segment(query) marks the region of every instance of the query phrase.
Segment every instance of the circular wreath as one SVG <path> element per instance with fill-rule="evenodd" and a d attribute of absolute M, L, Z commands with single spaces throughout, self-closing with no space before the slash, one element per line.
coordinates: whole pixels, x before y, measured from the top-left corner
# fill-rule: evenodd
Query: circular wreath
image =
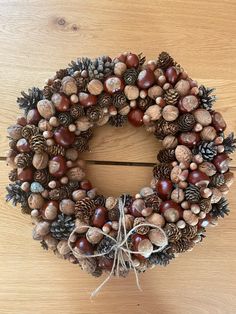
<path fill-rule="evenodd" d="M 17 99 L 20 108 L 24 110 L 24 115 L 18 118 L 16 123 L 8 128 L 10 150 L 7 157 L 7 163 L 13 168 L 8 176 L 11 182 L 7 188 L 7 201 L 11 200 L 15 206 L 20 203 L 23 213 L 31 214 L 34 224 L 33 239 L 40 241 L 43 248 L 53 250 L 55 254 L 79 265 L 94 276 L 99 276 L 105 271 L 114 272 L 114 259 L 120 276 L 125 276 L 131 268 L 140 273 L 155 265 L 166 265 L 179 253 L 191 250 L 195 244 L 203 240 L 206 225 L 215 225 L 219 217 L 229 214 L 228 204 L 225 197 L 233 180 L 233 173 L 229 171 L 229 154 L 236 150 L 234 134 L 224 135 L 226 124 L 221 114 L 213 110 L 214 96 L 213 89 L 198 85 L 168 53 L 162 52 L 157 59 L 146 62 L 142 54 L 124 53 L 114 59 L 105 56 L 94 59 L 82 58 L 71 62 L 68 68 L 57 71 L 54 77 L 47 80 L 43 90 L 34 87 Z M 157 154 L 158 163 L 153 167 L 153 177 L 149 187 L 144 187 L 134 196 L 123 194 L 118 198 L 111 196 L 97 195 L 97 191 L 85 177 L 84 163 L 79 157 L 81 152 L 86 151 L 95 127 L 108 123 L 115 127 L 122 127 L 127 121 L 135 127 L 144 127 L 162 142 L 163 148 Z M 117 253 L 122 248 L 122 258 L 117 261 Z"/>

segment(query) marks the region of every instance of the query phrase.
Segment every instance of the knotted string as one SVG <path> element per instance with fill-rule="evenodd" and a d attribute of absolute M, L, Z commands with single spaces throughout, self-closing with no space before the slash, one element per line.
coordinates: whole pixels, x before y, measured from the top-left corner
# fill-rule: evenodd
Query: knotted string
<path fill-rule="evenodd" d="M 141 290 L 137 270 L 132 258 L 131 254 L 139 254 L 143 255 L 147 252 L 140 251 L 133 251 L 129 249 L 128 240 L 131 235 L 134 234 L 136 229 L 141 227 L 146 226 L 157 229 L 163 234 L 164 238 L 163 245 L 152 251 L 152 253 L 160 252 L 166 247 L 168 243 L 168 239 L 164 231 L 161 227 L 148 223 L 142 223 L 133 227 L 128 233 L 125 226 L 125 214 L 124 210 L 125 204 L 125 196 L 123 201 L 120 197 L 119 200 L 119 204 L 120 218 L 118 224 L 118 230 L 116 239 L 112 237 L 108 234 L 99 229 L 97 231 L 113 241 L 115 243 L 104 253 L 99 253 L 91 255 L 82 254 L 77 250 L 73 248 L 71 244 L 74 234 L 77 233 L 78 228 L 75 228 L 70 235 L 68 240 L 68 244 L 73 254 L 77 259 L 86 258 L 94 258 L 104 256 L 114 250 L 114 256 L 112 268 L 109 274 L 101 284 L 91 293 L 91 297 L 94 297 L 110 279 L 114 273 L 119 278 L 120 267 L 127 271 L 131 268 L 134 272 L 136 280 L 136 284 L 139 290 Z M 90 229 L 95 227 L 83 225 L 79 227 L 84 228 Z M 124 254 L 128 258 L 126 259 L 124 258 Z M 129 267 L 126 266 L 128 261 Z"/>

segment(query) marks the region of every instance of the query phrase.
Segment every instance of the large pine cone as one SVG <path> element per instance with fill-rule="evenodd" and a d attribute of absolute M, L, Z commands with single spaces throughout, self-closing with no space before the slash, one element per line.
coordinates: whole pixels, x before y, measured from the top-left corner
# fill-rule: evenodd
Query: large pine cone
<path fill-rule="evenodd" d="M 199 152 L 202 156 L 204 160 L 208 161 L 212 161 L 217 154 L 217 149 L 216 145 L 212 142 L 203 141 L 199 144 L 198 149 L 198 154 Z"/>
<path fill-rule="evenodd" d="M 161 52 L 158 58 L 157 63 L 157 67 L 162 69 L 165 70 L 169 67 L 173 66 L 174 65 L 174 61 L 172 57 L 166 52 Z"/>
<path fill-rule="evenodd" d="M 196 121 L 193 115 L 189 113 L 185 113 L 180 116 L 177 121 L 179 127 L 179 131 L 183 132 L 187 132 L 192 130 L 196 122 Z"/>
<path fill-rule="evenodd" d="M 191 240 L 192 239 L 197 235 L 198 231 L 198 226 L 191 226 L 187 224 L 186 223 L 185 229 L 184 227 L 181 231 L 183 237 Z"/>
<path fill-rule="evenodd" d="M 160 150 L 160 151 L 157 156 L 157 159 L 162 163 L 168 163 L 174 161 L 175 161 L 175 149 L 169 148 L 168 149 L 164 149 Z"/>

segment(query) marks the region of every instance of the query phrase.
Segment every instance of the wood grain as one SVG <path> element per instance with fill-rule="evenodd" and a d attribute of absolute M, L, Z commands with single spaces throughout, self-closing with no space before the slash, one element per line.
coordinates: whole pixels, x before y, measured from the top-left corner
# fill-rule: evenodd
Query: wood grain
<path fill-rule="evenodd" d="M 135 0 L 126 1 L 92 0 L 51 1 L 41 0 L 0 0 L 0 66 L 1 88 L 0 119 L 0 159 L 4 157 L 7 149 L 6 127 L 14 122 L 19 111 L 16 105 L 16 99 L 20 91 L 33 86 L 43 87 L 44 79 L 51 76 L 58 68 L 66 66 L 69 61 L 79 56 L 97 56 L 103 54 L 115 55 L 126 50 L 137 52 L 143 51 L 148 59 L 156 58 L 160 51 L 165 50 L 169 51 L 199 83 L 215 87 L 218 98 L 216 109 L 223 113 L 228 125 L 228 132 L 236 131 L 236 39 L 235 35 L 236 23 L 236 1 L 230 0 L 189 1 L 179 0 L 162 1 L 158 0 L 139 1 Z M 212 314 L 234 314 L 236 305 L 236 274 L 235 270 L 236 254 L 235 239 L 236 217 L 236 198 L 232 188 L 229 196 L 232 212 L 229 218 L 221 221 L 219 227 L 208 231 L 208 236 L 203 243 L 191 252 L 180 257 L 166 268 L 157 268 L 140 276 L 144 293 L 137 292 L 132 274 L 127 279 L 112 279 L 94 301 L 90 301 L 89 294 L 101 281 L 86 274 L 76 267 L 56 258 L 52 254 L 43 252 L 37 242 L 31 240 L 31 224 L 29 219 L 4 201 L 4 188 L 7 183 L 7 170 L 4 161 L 0 161 L 0 202 L 1 208 L 0 231 L 0 308 L 2 314 L 57 313 L 78 314 L 107 313 L 120 314 L 124 313 L 137 314 Z M 122 131 L 106 127 L 97 130 L 91 144 L 91 151 L 80 156 L 88 160 L 145 163 L 154 163 L 160 145 L 152 135 L 146 133 L 144 129 L 134 129 L 127 125 Z M 125 191 L 133 194 L 139 191 L 140 187 L 149 183 L 151 176 L 151 167 L 88 164 L 87 176 L 98 188 L 101 193 L 117 195 Z M 236 158 L 231 165 L 236 166 Z"/>

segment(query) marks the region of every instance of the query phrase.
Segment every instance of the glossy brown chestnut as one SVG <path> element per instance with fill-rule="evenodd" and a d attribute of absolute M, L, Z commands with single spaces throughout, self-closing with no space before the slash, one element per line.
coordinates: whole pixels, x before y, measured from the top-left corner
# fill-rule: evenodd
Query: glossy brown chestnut
<path fill-rule="evenodd" d="M 58 178 L 63 176 L 67 169 L 66 163 L 66 159 L 63 156 L 59 155 L 58 156 L 54 156 L 49 162 L 48 169 L 49 167 L 49 173 L 55 177 Z"/>
<path fill-rule="evenodd" d="M 177 82 L 178 76 L 178 74 L 175 67 L 170 67 L 166 70 L 165 74 L 166 78 L 169 83 L 173 85 Z"/>
<path fill-rule="evenodd" d="M 144 114 L 142 110 L 140 109 L 134 109 L 130 111 L 128 115 L 128 119 L 131 124 L 136 127 L 139 127 L 143 125 L 143 118 Z"/>
<path fill-rule="evenodd" d="M 29 143 L 26 139 L 22 138 L 23 139 L 19 139 L 17 142 L 16 147 L 19 152 L 30 152 L 31 150 Z"/>
<path fill-rule="evenodd" d="M 32 181 L 33 179 L 33 172 L 32 168 L 27 168 L 21 169 L 23 168 L 18 168 L 17 170 L 18 180 L 23 181 Z"/>
<path fill-rule="evenodd" d="M 81 237 L 83 238 L 79 238 L 76 242 L 75 245 L 79 250 L 82 253 L 86 255 L 93 255 L 94 251 L 92 244 L 89 242 L 88 241 L 85 237 Z"/>
<path fill-rule="evenodd" d="M 173 189 L 173 183 L 168 179 L 161 179 L 160 181 L 159 179 L 156 185 L 156 189 L 158 196 L 164 200 L 166 200 L 170 198 L 171 193 Z"/>
<path fill-rule="evenodd" d="M 126 58 L 126 62 L 125 62 L 128 68 L 133 68 L 131 67 L 137 68 L 139 65 L 139 59 L 137 55 L 132 53 L 131 53 L 129 54 L 128 54 Z"/>
<path fill-rule="evenodd" d="M 105 224 L 108 219 L 108 213 L 106 208 L 104 207 L 98 207 L 97 209 L 96 207 L 94 214 L 92 218 L 92 225 L 99 228 L 102 228 L 104 224 Z"/>
<path fill-rule="evenodd" d="M 178 204 L 171 200 L 169 200 L 162 202 L 160 205 L 160 211 L 168 222 L 175 222 L 181 218 L 183 213 L 182 209 Z"/>
<path fill-rule="evenodd" d="M 57 215 L 57 213 L 59 209 L 59 205 L 58 201 L 53 200 L 49 200 L 51 201 L 46 202 L 43 206 L 41 210 L 41 214 L 44 219 L 49 220 L 55 219 Z"/>
<path fill-rule="evenodd" d="M 70 107 L 70 102 L 68 98 L 63 94 L 62 94 L 57 93 L 53 94 L 51 101 L 52 101 L 57 111 L 62 112 L 68 111 L 68 110 Z"/>
<path fill-rule="evenodd" d="M 219 132 L 223 132 L 226 128 L 227 125 L 226 124 L 225 120 L 224 120 L 222 115 L 220 114 L 222 113 L 217 112 L 213 112 L 212 117 L 212 124 L 218 133 Z"/>
<path fill-rule="evenodd" d="M 153 85 L 155 81 L 155 76 L 153 71 L 149 69 L 143 69 L 139 74 L 137 80 L 137 84 L 140 89 L 147 89 Z"/>
<path fill-rule="evenodd" d="M 197 108 L 199 104 L 199 101 L 197 97 L 193 95 L 188 95 L 186 96 L 181 98 L 178 103 L 178 107 L 181 112 L 191 112 Z"/>
<path fill-rule="evenodd" d="M 90 181 L 88 180 L 84 180 L 80 182 L 80 188 L 87 191 L 91 189 L 92 189 L 92 185 Z"/>
<path fill-rule="evenodd" d="M 57 144 L 58 144 L 64 147 L 67 147 L 73 144 L 75 137 L 75 133 L 69 131 L 69 129 L 65 127 L 61 127 L 56 130 L 55 130 L 54 134 L 54 138 Z"/>
<path fill-rule="evenodd" d="M 41 116 L 38 111 L 37 109 L 31 109 L 27 114 L 27 122 L 28 124 L 32 124 L 37 125 L 41 118 Z"/>
<path fill-rule="evenodd" d="M 209 184 L 210 180 L 208 176 L 203 172 L 199 170 L 193 170 L 195 171 L 191 171 L 188 176 L 187 181 L 192 184 L 201 187 L 205 187 Z"/>
<path fill-rule="evenodd" d="M 178 136 L 178 140 L 180 144 L 184 145 L 190 148 L 194 147 L 200 140 L 200 137 L 199 133 L 193 132 L 183 132 Z"/>
<path fill-rule="evenodd" d="M 221 173 L 224 173 L 228 171 L 229 167 L 229 165 L 230 159 L 228 155 L 224 153 L 218 155 L 213 159 L 213 163 L 218 171 Z"/>
<path fill-rule="evenodd" d="M 104 83 L 104 88 L 107 93 L 112 94 L 117 93 L 115 92 L 122 91 L 124 89 L 125 85 L 123 79 L 119 77 L 115 76 L 111 76 L 106 79 Z"/>
<path fill-rule="evenodd" d="M 114 260 L 109 258 L 104 257 L 106 256 L 102 256 L 100 257 L 99 257 L 98 261 L 98 265 L 101 269 L 105 269 L 106 270 L 111 271 L 113 264 Z"/>
<path fill-rule="evenodd" d="M 97 102 L 97 96 L 83 92 L 80 92 L 79 95 L 79 102 L 81 106 L 88 107 L 96 104 Z"/>
<path fill-rule="evenodd" d="M 138 251 L 138 246 L 141 241 L 145 239 L 149 239 L 148 238 L 146 235 L 134 234 L 133 236 L 132 234 L 131 240 L 132 238 L 133 250 L 134 251 Z M 145 257 L 139 254 L 133 254 L 140 260 L 144 260 L 145 258 Z"/>

